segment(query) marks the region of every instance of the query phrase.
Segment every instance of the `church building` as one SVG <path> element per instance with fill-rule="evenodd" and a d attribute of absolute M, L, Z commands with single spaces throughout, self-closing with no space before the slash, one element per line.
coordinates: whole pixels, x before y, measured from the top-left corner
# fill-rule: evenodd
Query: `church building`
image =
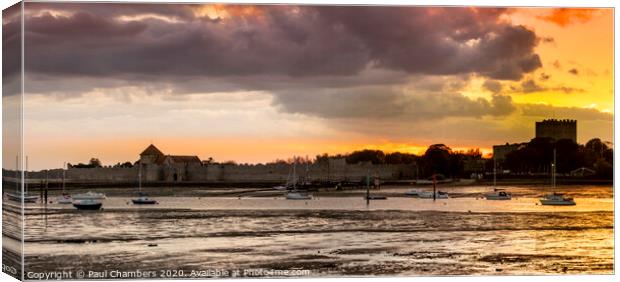
<path fill-rule="evenodd" d="M 143 180 L 148 181 L 162 181 L 175 182 L 192 180 L 191 173 L 191 168 L 203 166 L 201 160 L 196 156 L 166 155 L 151 143 L 140 155 L 139 165 L 142 165 L 143 173 Z"/>

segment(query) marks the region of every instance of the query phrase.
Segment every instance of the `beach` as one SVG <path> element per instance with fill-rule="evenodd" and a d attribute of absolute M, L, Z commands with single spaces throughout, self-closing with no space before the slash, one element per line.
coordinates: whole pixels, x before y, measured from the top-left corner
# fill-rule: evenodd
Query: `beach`
<path fill-rule="evenodd" d="M 26 211 L 25 234 L 25 272 L 68 271 L 75 273 L 83 272 L 86 278 L 142 278 L 134 275 L 155 275 L 147 278 L 265 277 L 309 276 L 314 277 L 351 276 L 493 275 L 558 274 L 613 274 L 613 188 L 609 186 L 565 186 L 557 189 L 571 192 L 578 205 L 563 207 L 539 205 L 537 196 L 548 192 L 548 188 L 535 186 L 503 187 L 515 193 L 512 201 L 488 201 L 479 196 L 481 192 L 488 191 L 489 187 L 472 187 L 453 189 L 450 199 L 433 200 L 398 196 L 408 189 L 403 187 L 384 187 L 371 193 L 388 195 L 388 200 L 366 202 L 361 196 L 362 191 L 348 191 L 337 195 L 316 193 L 311 201 L 289 201 L 280 196 L 205 196 L 206 191 L 190 196 L 161 196 L 156 199 L 161 203 L 153 206 L 133 206 L 127 196 L 109 196 L 102 211 L 83 212 L 66 205 L 50 204 L 44 210 L 40 204 L 29 205 Z M 123 274 L 135 277 L 110 277 Z"/>

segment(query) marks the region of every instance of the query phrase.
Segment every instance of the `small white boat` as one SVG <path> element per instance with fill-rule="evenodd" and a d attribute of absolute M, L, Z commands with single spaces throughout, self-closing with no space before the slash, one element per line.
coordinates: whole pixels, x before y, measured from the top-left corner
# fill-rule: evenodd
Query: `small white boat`
<path fill-rule="evenodd" d="M 80 199 L 82 200 L 77 200 L 73 201 L 73 206 L 77 208 L 79 210 L 97 210 L 101 209 L 102 205 L 102 202 L 96 199 Z"/>
<path fill-rule="evenodd" d="M 158 202 L 156 200 L 149 198 L 147 194 L 145 193 L 140 192 L 137 198 L 132 199 L 133 204 L 139 205 L 152 204 L 157 204 Z"/>
<path fill-rule="evenodd" d="M 37 196 L 28 195 L 28 175 L 27 177 L 28 171 L 28 156 L 26 156 L 26 169 L 24 172 L 24 190 L 20 192 L 19 181 L 18 169 L 16 169 L 16 176 L 15 175 L 16 183 L 16 189 L 15 193 L 5 193 L 8 199 L 13 201 L 27 203 L 36 203 L 39 197 Z M 18 160 L 16 156 L 16 168 L 19 166 L 17 164 Z"/>
<path fill-rule="evenodd" d="M 420 191 L 415 190 L 412 190 L 408 191 L 404 193 L 406 195 L 404 196 L 409 196 L 414 197 L 419 196 Z"/>
<path fill-rule="evenodd" d="M 142 168 L 142 164 L 140 163 L 139 171 L 138 176 L 138 184 L 139 182 L 138 189 L 138 197 L 132 199 L 132 203 L 136 205 L 148 205 L 155 204 L 159 203 L 156 200 L 150 199 L 146 193 L 142 192 L 141 191 L 141 186 L 142 172 L 141 174 Z"/>
<path fill-rule="evenodd" d="M 69 204 L 73 203 L 73 199 L 71 195 L 64 193 L 63 194 L 57 197 L 57 203 L 62 204 Z"/>
<path fill-rule="evenodd" d="M 302 193 L 295 191 L 291 191 L 286 194 L 286 199 L 291 200 L 308 200 L 312 199 L 312 196 L 308 194 Z"/>
<path fill-rule="evenodd" d="M 563 194 L 559 193 L 553 193 L 551 194 L 545 195 L 544 197 L 540 199 L 541 204 L 544 205 L 562 205 L 560 206 L 569 205 L 577 205 L 572 197 L 567 197 Z"/>
<path fill-rule="evenodd" d="M 85 200 L 89 199 L 98 200 L 106 199 L 106 198 L 105 194 L 90 191 L 86 193 L 78 194 L 72 196 L 74 200 Z"/>
<path fill-rule="evenodd" d="M 62 204 L 71 204 L 73 201 L 73 199 L 71 195 L 67 193 L 65 193 L 65 180 L 66 176 L 65 171 L 66 173 L 65 166 L 66 168 L 66 163 L 63 163 L 62 180 L 62 192 L 63 192 L 57 199 L 57 203 Z"/>
<path fill-rule="evenodd" d="M 292 191 L 287 192 L 286 195 L 286 199 L 289 200 L 309 200 L 313 198 L 310 194 L 298 192 L 296 186 L 297 182 L 296 175 L 296 162 L 293 163 L 292 172 Z M 295 157 L 292 158 L 295 159 Z"/>
<path fill-rule="evenodd" d="M 429 192 L 425 191 L 424 192 L 420 192 L 418 193 L 418 197 L 428 199 L 432 199 L 433 197 L 433 192 Z M 435 198 L 438 199 L 445 199 L 449 198 L 448 194 L 447 192 L 437 191 L 435 194 Z"/>
<path fill-rule="evenodd" d="M 279 186 L 274 186 L 273 189 L 281 191 L 288 190 L 288 187 L 283 185 L 277 185 Z"/>
<path fill-rule="evenodd" d="M 542 198 L 539 199 L 542 205 L 565 206 L 569 206 L 576 205 L 576 203 L 572 197 L 567 197 L 563 194 L 554 192 L 546 195 Z M 552 189 L 555 190 L 556 188 L 556 149 L 554 149 L 553 154 L 553 162 L 551 166 L 552 169 L 551 172 Z"/>
<path fill-rule="evenodd" d="M 485 194 L 485 198 L 488 200 L 511 200 L 511 194 L 507 192 L 499 190 L 497 190 L 492 193 Z"/>

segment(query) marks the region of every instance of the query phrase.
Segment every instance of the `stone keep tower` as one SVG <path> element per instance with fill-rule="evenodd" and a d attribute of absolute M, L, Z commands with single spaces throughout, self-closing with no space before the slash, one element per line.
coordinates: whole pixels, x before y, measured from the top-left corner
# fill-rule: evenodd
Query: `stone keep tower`
<path fill-rule="evenodd" d="M 536 138 L 551 138 L 556 141 L 562 139 L 569 139 L 576 143 L 577 141 L 577 120 L 562 120 L 550 119 L 548 120 L 544 120 L 540 122 L 536 122 Z"/>

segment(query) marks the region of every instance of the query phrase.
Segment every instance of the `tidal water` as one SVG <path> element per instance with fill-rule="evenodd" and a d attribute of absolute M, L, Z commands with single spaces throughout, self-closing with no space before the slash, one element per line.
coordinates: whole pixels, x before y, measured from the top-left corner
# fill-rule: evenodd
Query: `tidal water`
<path fill-rule="evenodd" d="M 374 200 L 367 206 L 365 200 L 358 196 L 315 196 L 312 200 L 302 201 L 285 200 L 282 196 L 242 197 L 166 196 L 156 197 L 160 204 L 152 206 L 135 206 L 129 203 L 129 197 L 113 196 L 104 201 L 104 210 L 93 212 L 77 211 L 69 205 L 49 204 L 45 213 L 40 204 L 28 205 L 25 224 L 25 263 L 27 272 L 70 271 L 109 276 L 88 278 L 109 278 L 110 272 L 154 271 L 157 277 L 181 277 L 192 278 L 246 276 L 307 276 L 311 277 L 405 275 L 507 275 L 542 274 L 613 274 L 613 187 L 575 187 L 566 188 L 575 196 L 576 206 L 555 207 L 538 205 L 538 196 L 542 193 L 535 187 L 524 188 L 512 201 L 489 201 L 478 197 L 476 188 L 462 189 L 458 197 L 439 200 L 399 197 L 406 189 L 382 189 L 380 193 L 390 195 L 387 200 Z M 5 243 L 11 245 L 13 239 L 2 236 Z"/>

